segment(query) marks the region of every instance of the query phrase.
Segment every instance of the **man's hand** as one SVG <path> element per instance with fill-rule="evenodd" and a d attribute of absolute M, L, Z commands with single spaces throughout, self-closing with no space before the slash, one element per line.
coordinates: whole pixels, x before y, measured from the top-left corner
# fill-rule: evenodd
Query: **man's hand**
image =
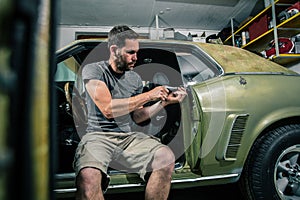
<path fill-rule="evenodd" d="M 183 87 L 178 87 L 177 90 L 170 93 L 168 95 L 165 103 L 168 104 L 179 103 L 183 101 L 187 94 L 186 89 Z"/>
<path fill-rule="evenodd" d="M 187 94 L 186 89 L 182 87 L 174 88 L 173 87 L 174 90 L 172 91 L 166 88 L 166 86 L 159 86 L 147 92 L 150 101 L 155 101 L 155 100 L 159 101 L 150 106 L 147 106 L 142 108 L 135 111 L 134 110 L 133 118 L 136 123 L 139 123 L 144 121 L 150 118 L 159 112 L 163 107 L 168 105 L 171 104 L 178 103 L 182 102 L 185 97 Z"/>
<path fill-rule="evenodd" d="M 150 101 L 155 101 L 159 100 L 166 101 L 168 97 L 169 91 L 165 86 L 159 86 L 157 87 L 156 87 L 148 92 L 147 93 Z"/>

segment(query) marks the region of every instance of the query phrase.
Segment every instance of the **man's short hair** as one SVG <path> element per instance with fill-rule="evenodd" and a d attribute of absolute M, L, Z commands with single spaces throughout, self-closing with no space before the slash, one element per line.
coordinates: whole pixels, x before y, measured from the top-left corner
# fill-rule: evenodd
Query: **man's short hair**
<path fill-rule="evenodd" d="M 114 26 L 110 31 L 108 35 L 108 47 L 112 46 L 110 45 L 115 45 L 121 48 L 125 46 L 125 40 L 128 39 L 136 39 L 139 37 L 138 33 L 137 33 L 130 28 L 126 25 L 116 25 L 118 26 Z"/>

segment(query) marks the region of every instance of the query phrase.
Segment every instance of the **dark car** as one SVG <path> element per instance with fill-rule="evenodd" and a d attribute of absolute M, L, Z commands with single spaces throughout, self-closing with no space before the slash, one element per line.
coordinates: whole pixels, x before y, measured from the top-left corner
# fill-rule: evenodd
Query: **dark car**
<path fill-rule="evenodd" d="M 158 85 L 164 85 L 170 89 L 182 86 L 188 90 L 188 97 L 180 104 L 176 104 L 168 107 L 143 124 L 133 124 L 134 128 L 160 138 L 162 142 L 170 146 L 176 155 L 176 164 L 172 179 L 172 188 L 185 188 L 208 185 L 217 185 L 238 182 L 245 199 L 300 199 L 300 103 L 299 99 L 300 89 L 300 77 L 297 73 L 248 51 L 234 47 L 224 45 L 178 41 L 159 40 L 161 41 L 140 40 L 140 49 L 138 53 L 138 61 L 134 70 L 141 75 L 144 85 L 144 92 Z M 80 135 L 84 133 L 86 122 L 84 95 L 84 87 L 81 80 L 81 70 L 86 64 L 108 59 L 108 52 L 106 40 L 78 40 L 57 52 L 57 69 L 54 77 L 57 95 L 57 112 L 58 166 L 56 177 L 56 196 L 73 196 L 76 190 L 74 181 L 75 175 L 72 165 L 74 152 L 80 139 Z M 145 183 L 137 175 L 110 168 L 109 173 L 111 180 L 107 193 L 138 191 L 144 190 Z"/>

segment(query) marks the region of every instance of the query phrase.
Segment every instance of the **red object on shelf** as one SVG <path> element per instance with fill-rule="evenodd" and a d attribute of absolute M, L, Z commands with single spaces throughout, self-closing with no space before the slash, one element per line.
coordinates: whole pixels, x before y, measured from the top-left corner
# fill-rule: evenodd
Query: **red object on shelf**
<path fill-rule="evenodd" d="M 279 52 L 280 54 L 291 53 L 293 53 L 292 52 L 294 48 L 294 42 L 289 38 L 279 38 L 278 40 Z M 276 53 L 275 46 L 275 42 L 273 39 L 269 44 L 270 48 L 266 50 L 266 55 L 268 58 L 274 56 Z"/>
<path fill-rule="evenodd" d="M 287 10 L 296 9 L 299 11 L 300 9 L 300 2 L 296 2 L 296 3 L 292 5 L 292 6 L 287 9 Z"/>
<path fill-rule="evenodd" d="M 268 31 L 268 21 L 267 14 L 264 15 L 257 19 L 252 22 L 252 24 L 250 24 L 249 29 L 249 33 L 250 41 L 256 38 L 262 34 Z"/>

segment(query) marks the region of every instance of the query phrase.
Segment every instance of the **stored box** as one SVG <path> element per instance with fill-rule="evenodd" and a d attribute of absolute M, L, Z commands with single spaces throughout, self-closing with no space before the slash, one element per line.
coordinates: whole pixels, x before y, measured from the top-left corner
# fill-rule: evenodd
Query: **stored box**
<path fill-rule="evenodd" d="M 256 19 L 250 24 L 249 29 L 249 33 L 250 41 L 256 38 L 262 34 L 268 31 L 268 19 L 267 14 L 264 15 L 260 17 L 261 18 Z"/>

